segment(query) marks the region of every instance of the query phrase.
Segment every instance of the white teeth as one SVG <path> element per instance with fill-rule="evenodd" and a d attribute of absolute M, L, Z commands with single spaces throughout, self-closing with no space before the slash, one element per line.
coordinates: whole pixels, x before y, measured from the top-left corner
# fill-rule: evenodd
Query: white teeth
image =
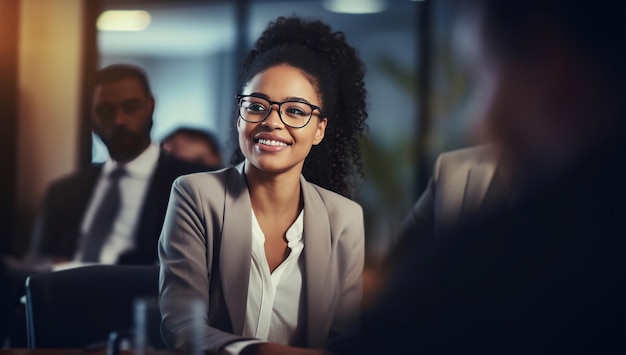
<path fill-rule="evenodd" d="M 260 139 L 259 138 L 258 143 L 271 146 L 287 146 L 287 144 L 286 143 L 274 140 Z"/>

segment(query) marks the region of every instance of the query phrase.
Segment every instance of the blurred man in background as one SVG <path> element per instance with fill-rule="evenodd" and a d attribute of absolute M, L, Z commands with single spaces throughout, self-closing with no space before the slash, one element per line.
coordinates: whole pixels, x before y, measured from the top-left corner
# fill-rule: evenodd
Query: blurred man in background
<path fill-rule="evenodd" d="M 335 345 L 335 353 L 394 353 L 404 351 L 426 354 L 605 354 L 626 352 L 626 208 L 624 204 L 626 197 L 626 101 L 622 98 L 626 88 L 626 29 L 623 24 L 626 13 L 624 2 L 583 3 L 560 0 L 503 1 L 499 0 L 465 0 L 459 3 L 462 53 L 476 82 L 473 92 L 475 107 L 501 143 L 502 162 L 516 178 L 513 187 L 516 197 L 512 206 L 502 205 L 499 212 L 478 216 L 439 236 L 431 252 L 421 254 L 417 236 L 407 248 L 377 306 L 365 315 L 355 341 Z"/>
<path fill-rule="evenodd" d="M 205 170 L 198 165 L 185 162 L 161 151 L 158 145 L 151 141 L 150 132 L 153 123 L 154 99 L 146 76 L 141 68 L 119 64 L 109 66 L 98 71 L 93 82 L 92 105 L 92 122 L 94 131 L 106 145 L 110 158 L 105 163 L 88 167 L 51 184 L 45 196 L 32 241 L 32 253 L 40 258 L 46 258 L 55 263 L 64 262 L 120 264 L 154 264 L 157 260 L 156 248 L 173 180 L 183 174 Z"/>
<path fill-rule="evenodd" d="M 135 66 L 116 64 L 98 70 L 93 80 L 91 117 L 93 130 L 102 140 L 106 146 L 110 157 L 104 164 L 95 164 L 56 181 L 48 187 L 36 222 L 30 250 L 23 260 L 6 259 L 8 286 L 5 293 L 8 301 L 10 317 L 9 342 L 12 347 L 26 347 L 24 308 L 19 303 L 19 299 L 24 293 L 25 278 L 35 273 L 95 263 L 110 264 L 155 264 L 158 260 L 157 245 L 173 180 L 181 175 L 206 170 L 203 166 L 189 163 L 162 152 L 157 144 L 151 141 L 150 132 L 153 122 L 154 100 L 147 77 L 143 70 Z"/>
<path fill-rule="evenodd" d="M 203 165 L 212 170 L 218 169 L 223 167 L 223 161 L 219 142 L 216 136 L 210 131 L 188 127 L 181 127 L 176 129 L 165 137 L 161 142 L 161 148 L 166 152 L 178 158 L 197 164 Z"/>

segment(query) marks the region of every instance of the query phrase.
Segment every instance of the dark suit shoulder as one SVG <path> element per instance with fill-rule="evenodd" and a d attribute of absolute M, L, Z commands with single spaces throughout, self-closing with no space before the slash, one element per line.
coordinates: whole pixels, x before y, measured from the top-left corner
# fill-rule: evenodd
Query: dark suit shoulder
<path fill-rule="evenodd" d="M 49 192 L 62 190 L 60 191 L 72 190 L 77 188 L 86 184 L 90 185 L 94 183 L 97 179 L 102 169 L 102 164 L 95 164 L 64 176 L 55 179 L 49 183 L 48 188 Z"/>
<path fill-rule="evenodd" d="M 152 180 L 152 187 L 155 191 L 166 191 L 168 195 L 171 184 L 179 177 L 184 175 L 207 171 L 206 167 L 194 164 L 174 157 L 163 152 L 161 152 Z"/>
<path fill-rule="evenodd" d="M 201 165 L 192 163 L 175 157 L 164 152 L 161 152 L 159 158 L 158 162 L 158 166 L 161 170 L 180 175 L 192 173 L 212 170 L 212 168 Z"/>

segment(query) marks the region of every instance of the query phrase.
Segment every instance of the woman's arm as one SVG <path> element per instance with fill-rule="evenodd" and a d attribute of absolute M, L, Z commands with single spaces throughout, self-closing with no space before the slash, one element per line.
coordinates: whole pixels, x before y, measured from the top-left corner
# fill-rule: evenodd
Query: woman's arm
<path fill-rule="evenodd" d="M 212 200 L 202 195 L 193 179 L 202 178 L 197 176 L 179 178 L 174 182 L 159 243 L 160 275 L 160 285 L 159 302 L 162 315 L 162 333 L 168 346 L 176 350 L 187 351 L 198 347 L 216 353 L 225 345 L 242 338 L 210 326 L 210 321 L 208 316 L 210 271 L 214 225 L 212 218 L 213 212 L 202 210 L 212 208 L 209 203 L 201 202 Z M 204 186 L 211 181 L 202 180 Z M 224 206 L 215 206 L 220 211 Z M 216 194 L 222 193 L 215 189 Z"/>
<path fill-rule="evenodd" d="M 338 256 L 341 288 L 335 314 L 329 335 L 329 344 L 334 338 L 342 336 L 352 329 L 360 313 L 361 309 L 363 291 L 362 276 L 364 264 L 364 224 L 362 208 L 357 204 L 352 202 L 350 208 L 342 208 L 347 217 L 342 220 L 347 224 L 342 234 L 338 243 Z"/>

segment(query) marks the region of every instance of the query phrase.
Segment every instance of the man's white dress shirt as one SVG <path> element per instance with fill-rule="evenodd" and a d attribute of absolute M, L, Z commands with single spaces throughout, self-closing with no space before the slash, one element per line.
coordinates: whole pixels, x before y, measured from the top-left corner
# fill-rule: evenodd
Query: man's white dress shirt
<path fill-rule="evenodd" d="M 160 151 L 158 145 L 152 144 L 133 161 L 121 165 L 109 158 L 104 164 L 81 225 L 81 235 L 85 235 L 93 221 L 94 215 L 106 192 L 110 183 L 109 174 L 119 167 L 123 167 L 126 173 L 120 178 L 121 208 L 116 217 L 111 234 L 107 239 L 102 248 L 99 262 L 103 264 L 115 264 L 121 254 L 134 248 L 135 244 L 134 234 L 140 219 L 143 205 L 150 181 L 158 162 Z M 73 261 L 80 262 L 82 258 L 83 246 L 82 239 Z"/>

